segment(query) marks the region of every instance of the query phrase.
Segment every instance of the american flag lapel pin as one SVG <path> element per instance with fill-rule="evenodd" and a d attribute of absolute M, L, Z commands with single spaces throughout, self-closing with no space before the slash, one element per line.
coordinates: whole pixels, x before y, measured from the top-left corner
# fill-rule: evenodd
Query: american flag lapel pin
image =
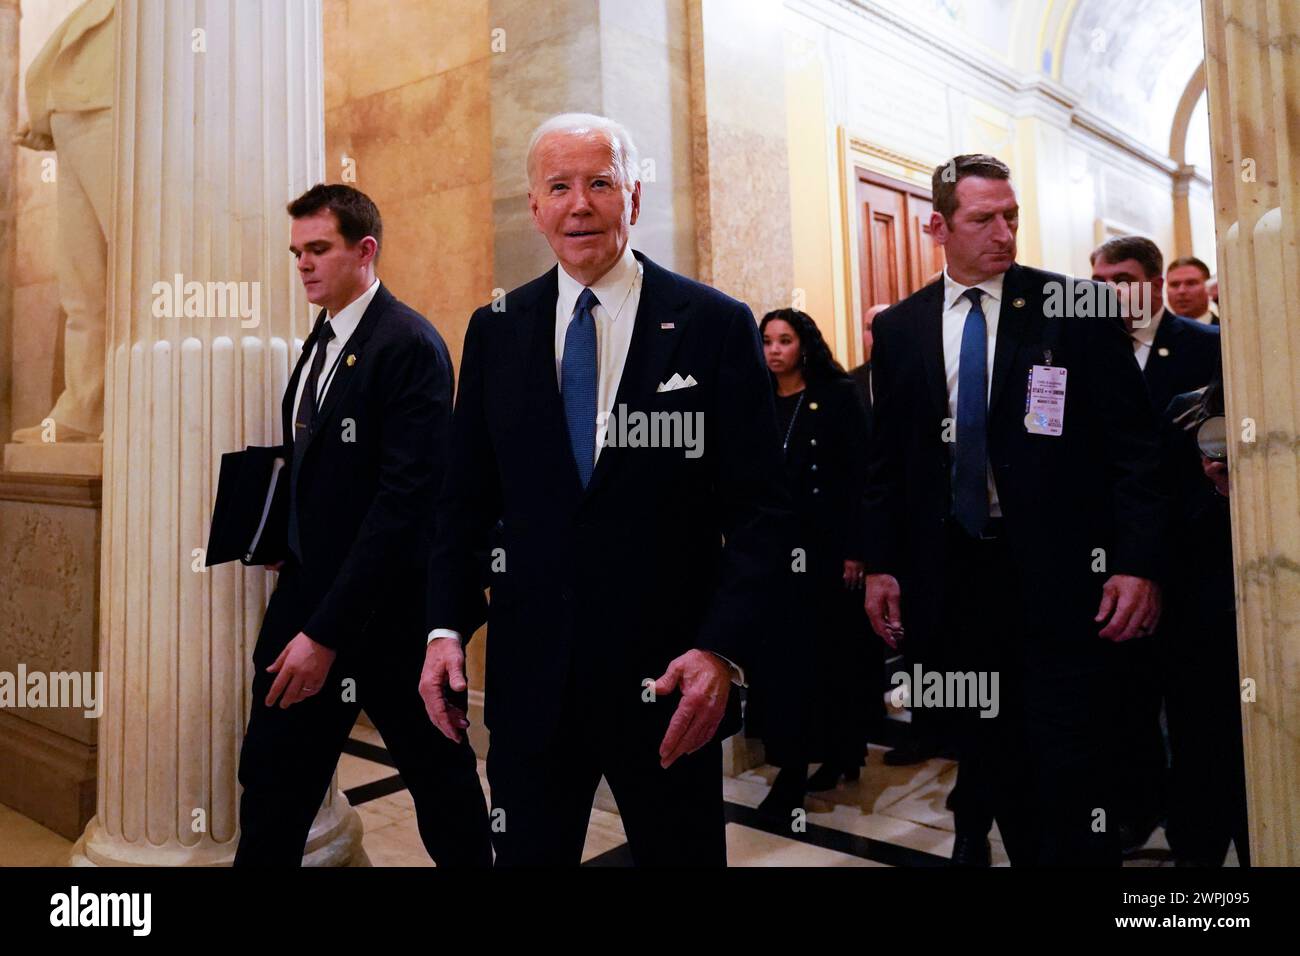
<path fill-rule="evenodd" d="M 660 330 L 671 330 L 675 328 L 675 323 L 671 322 L 660 322 Z"/>

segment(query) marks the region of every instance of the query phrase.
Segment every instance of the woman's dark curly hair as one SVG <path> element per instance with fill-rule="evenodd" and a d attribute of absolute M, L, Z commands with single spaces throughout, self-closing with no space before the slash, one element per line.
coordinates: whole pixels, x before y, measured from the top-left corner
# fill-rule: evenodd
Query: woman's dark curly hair
<path fill-rule="evenodd" d="M 806 313 L 796 309 L 784 308 L 768 312 L 761 320 L 759 330 L 761 336 L 769 323 L 774 320 L 781 320 L 790 325 L 799 340 L 802 370 L 805 381 L 811 384 L 818 384 L 847 376 L 847 372 L 835 359 L 814 320 Z"/>

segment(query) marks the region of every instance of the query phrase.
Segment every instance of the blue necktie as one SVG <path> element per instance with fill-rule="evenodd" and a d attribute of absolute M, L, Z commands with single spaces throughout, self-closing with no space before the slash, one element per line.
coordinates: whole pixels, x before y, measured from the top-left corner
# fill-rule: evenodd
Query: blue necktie
<path fill-rule="evenodd" d="M 964 324 L 959 358 L 953 515 L 971 537 L 979 537 L 985 532 L 989 516 L 987 481 L 987 329 L 985 316 L 981 307 L 981 291 L 972 287 L 963 294 L 972 303 Z"/>
<path fill-rule="evenodd" d="M 590 289 L 583 289 L 565 334 L 561 371 L 561 391 L 572 452 L 582 486 L 587 488 L 594 466 L 597 407 L 597 339 L 593 309 L 600 302 Z"/>

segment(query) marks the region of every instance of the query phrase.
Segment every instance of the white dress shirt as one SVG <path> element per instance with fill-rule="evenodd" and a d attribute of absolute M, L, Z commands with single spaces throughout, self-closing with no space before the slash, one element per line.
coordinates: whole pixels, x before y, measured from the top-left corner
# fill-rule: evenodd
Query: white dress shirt
<path fill-rule="evenodd" d="M 600 303 L 593 309 L 597 339 L 598 371 L 597 422 L 607 421 L 616 397 L 630 345 L 641 293 L 642 267 L 635 258 L 629 243 L 621 257 L 608 272 L 589 287 Z M 568 326 L 572 320 L 578 299 L 585 287 L 560 267 L 558 271 L 558 289 L 554 340 L 557 387 L 562 387 L 562 362 Z M 601 451 L 601 443 L 597 441 L 594 460 L 598 461 Z"/>
<path fill-rule="evenodd" d="M 317 380 L 317 408 L 319 408 L 333 379 L 339 357 L 347 342 L 355 331 L 381 283 L 376 279 L 365 292 L 342 309 L 337 316 L 327 316 L 335 336 L 327 343 L 324 362 Z M 320 343 L 316 343 L 304 362 L 303 373 L 299 376 L 290 423 L 297 421 L 297 412 L 310 370 L 312 358 Z"/>
<path fill-rule="evenodd" d="M 964 295 L 969 288 L 979 288 L 984 294 L 981 298 L 981 308 L 986 319 L 987 353 L 985 374 L 986 398 L 990 392 L 1004 275 L 999 274 L 972 287 L 959 284 L 949 276 L 945 268 L 943 276 L 944 288 L 942 333 L 949 413 L 955 426 L 957 414 L 960 355 L 965 321 L 972 305 Z M 990 462 L 987 473 L 990 517 L 1001 517 L 1000 505 Z"/>
<path fill-rule="evenodd" d="M 1144 371 L 1149 359 L 1159 325 L 1165 313 L 1164 306 L 1152 316 L 1150 321 L 1144 327 L 1135 327 L 1130 334 L 1133 341 L 1135 355 L 1140 368 Z"/>

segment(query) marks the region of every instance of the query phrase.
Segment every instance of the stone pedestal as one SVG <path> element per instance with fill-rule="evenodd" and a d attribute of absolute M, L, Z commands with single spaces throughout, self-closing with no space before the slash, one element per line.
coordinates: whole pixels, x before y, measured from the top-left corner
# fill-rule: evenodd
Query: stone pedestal
<path fill-rule="evenodd" d="M 202 567 L 221 453 L 279 442 L 279 405 L 292 365 L 309 328 L 310 313 L 290 258 L 287 202 L 323 178 L 322 14 L 319 0 L 218 4 L 189 0 L 118 0 L 119 40 L 113 236 L 111 242 L 105 424 L 101 655 L 107 698 L 100 737 L 97 814 L 74 850 L 73 863 L 109 865 L 219 865 L 231 861 L 238 839 L 238 755 L 250 702 L 252 651 L 272 582 L 269 572 L 236 564 Z M 257 303 L 258 322 L 246 326 L 239 314 L 199 315 L 157 304 L 153 287 L 180 275 L 186 283 L 246 283 L 239 298 Z M 362 859 L 360 818 L 332 786 L 308 842 L 306 863 L 341 864 Z"/>
<path fill-rule="evenodd" d="M 1300 127 L 1300 4 L 1275 0 L 1204 0 L 1207 86 L 1211 130 L 1227 409 L 1240 674 L 1250 685 L 1242 691 L 1252 864 L 1292 866 L 1300 864 L 1300 611 L 1300 322 Z"/>
<path fill-rule="evenodd" d="M 96 641 L 99 615 L 100 481 L 96 478 L 0 474 L 0 671 L 17 684 L 19 674 L 94 674 L 98 669 Z M 25 698 L 0 711 L 0 801 L 69 839 L 75 839 L 93 812 L 95 793 L 96 718 L 86 716 L 84 707 L 27 706 Z"/>
<path fill-rule="evenodd" d="M 51 443 L 31 444 L 7 443 L 4 447 L 3 471 L 30 474 L 81 476 L 100 478 L 103 472 L 103 446 L 99 443 Z"/>

